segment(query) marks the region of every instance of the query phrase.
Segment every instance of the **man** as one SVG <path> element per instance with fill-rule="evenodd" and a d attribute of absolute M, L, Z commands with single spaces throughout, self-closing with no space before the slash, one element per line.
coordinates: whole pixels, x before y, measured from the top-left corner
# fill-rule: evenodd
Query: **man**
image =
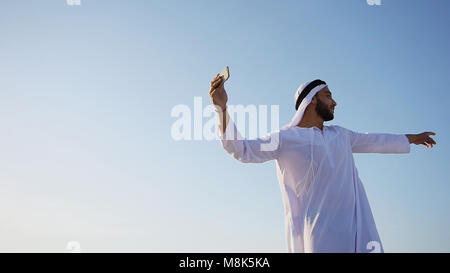
<path fill-rule="evenodd" d="M 277 173 L 283 198 L 285 213 L 286 239 L 289 252 L 384 252 L 365 192 L 357 171 L 352 153 L 410 153 L 410 143 L 429 147 L 436 143 L 430 136 L 434 132 L 426 132 L 419 134 L 390 134 L 358 133 L 336 125 L 324 126 L 322 122 L 334 119 L 334 110 L 337 104 L 332 98 L 332 94 L 324 81 L 316 80 L 302 84 L 295 94 L 295 102 L 296 112 L 292 120 L 288 125 L 265 137 L 249 140 L 242 138 L 227 113 L 227 96 L 221 76 L 217 75 L 212 81 L 209 94 L 218 114 L 219 120 L 218 135 L 225 150 L 240 162 L 263 162 L 276 159 Z M 273 140 L 278 145 L 273 149 L 262 149 L 262 145 L 271 144 Z"/>

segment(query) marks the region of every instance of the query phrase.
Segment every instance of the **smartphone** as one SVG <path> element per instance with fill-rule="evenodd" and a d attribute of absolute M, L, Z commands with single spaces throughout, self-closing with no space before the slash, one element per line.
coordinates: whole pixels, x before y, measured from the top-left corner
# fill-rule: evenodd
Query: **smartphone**
<path fill-rule="evenodd" d="M 230 74 L 229 72 L 229 68 L 227 65 L 222 72 L 220 72 L 219 76 L 221 76 L 223 80 L 222 81 L 221 85 L 224 84 L 225 81 L 229 79 Z"/>

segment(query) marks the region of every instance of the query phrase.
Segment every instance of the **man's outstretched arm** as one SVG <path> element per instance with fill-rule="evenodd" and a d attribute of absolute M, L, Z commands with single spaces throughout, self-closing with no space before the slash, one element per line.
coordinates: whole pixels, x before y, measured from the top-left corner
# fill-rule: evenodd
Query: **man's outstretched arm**
<path fill-rule="evenodd" d="M 389 154 L 410 153 L 410 144 L 413 143 L 418 145 L 422 144 L 427 147 L 432 144 L 437 144 L 429 135 L 433 135 L 436 133 L 430 132 L 426 132 L 419 134 L 406 134 L 360 133 L 352 131 L 347 129 L 353 154 L 354 153 L 380 153 Z"/>

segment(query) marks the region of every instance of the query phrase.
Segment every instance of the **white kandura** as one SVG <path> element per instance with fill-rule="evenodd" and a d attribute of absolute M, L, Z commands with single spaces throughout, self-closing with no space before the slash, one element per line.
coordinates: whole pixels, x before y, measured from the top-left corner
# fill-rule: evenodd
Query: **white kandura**
<path fill-rule="evenodd" d="M 304 111 L 311 99 L 321 88 L 311 91 L 301 104 L 290 124 L 277 131 L 257 139 L 242 139 L 234 123 L 230 118 L 224 134 L 218 129 L 217 134 L 225 150 L 236 159 L 245 163 L 260 163 L 275 159 L 278 178 L 283 200 L 285 212 L 286 241 L 289 252 L 384 252 L 382 245 L 365 191 L 354 162 L 353 153 L 384 153 L 397 154 L 410 152 L 410 144 L 405 134 L 369 133 L 359 133 L 337 125 L 323 126 L 323 131 L 316 126 L 309 128 L 296 126 L 300 121 Z"/>

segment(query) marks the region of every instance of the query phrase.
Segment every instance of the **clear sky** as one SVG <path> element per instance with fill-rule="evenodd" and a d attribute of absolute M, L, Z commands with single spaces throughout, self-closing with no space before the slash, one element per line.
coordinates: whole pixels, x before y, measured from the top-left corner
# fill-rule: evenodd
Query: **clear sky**
<path fill-rule="evenodd" d="M 172 107 L 183 104 L 193 109 L 194 97 L 201 97 L 205 108 L 209 103 L 209 81 L 228 64 L 232 76 L 226 85 L 230 104 L 255 105 L 280 105 L 280 126 L 288 123 L 294 112 L 294 92 L 301 83 L 317 78 L 327 81 L 337 103 L 334 120 L 328 122 L 359 132 L 406 133 L 436 132 L 437 145 L 430 149 L 412 144 L 410 154 L 355 154 L 355 161 L 366 190 L 385 252 L 450 252 L 450 180 L 448 176 L 449 126 L 446 120 L 450 103 L 449 86 L 450 40 L 448 33 L 450 0 L 382 0 L 382 6 L 369 6 L 365 0 L 339 1 L 326 0 L 290 1 L 156 1 L 81 0 L 80 6 L 70 6 L 63 0 L 2 0 L 0 6 L 0 252 L 66 252 L 67 242 L 77 241 L 84 252 L 286 252 L 283 206 L 274 161 L 258 164 L 241 164 L 224 151 L 218 140 L 176 141 L 171 137 L 171 126 L 177 119 L 171 116 Z"/>

